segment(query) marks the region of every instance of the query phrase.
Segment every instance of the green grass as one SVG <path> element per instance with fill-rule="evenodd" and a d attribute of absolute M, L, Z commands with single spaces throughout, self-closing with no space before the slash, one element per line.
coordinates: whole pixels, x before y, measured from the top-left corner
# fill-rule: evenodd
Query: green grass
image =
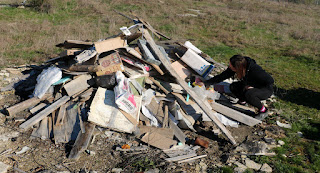
<path fill-rule="evenodd" d="M 113 1 L 109 0 L 91 1 L 63 0 L 52 1 L 48 0 L 50 6 L 20 9 L 14 8 L 0 8 L 0 29 L 3 34 L 0 35 L 0 47 L 1 67 L 23 64 L 43 62 L 47 56 L 54 57 L 62 50 L 53 46 L 67 39 L 84 40 L 88 39 L 93 41 L 119 33 L 119 27 L 132 25 L 131 21 L 115 13 L 113 8 L 130 16 L 131 11 L 150 23 L 154 28 L 175 39 L 193 39 L 192 43 L 204 52 L 219 62 L 227 63 L 229 58 L 237 53 L 254 58 L 267 72 L 271 73 L 275 80 L 278 101 L 273 106 L 281 112 L 278 116 L 292 124 L 292 129 L 286 129 L 287 138 L 282 139 L 287 143 L 283 146 L 276 149 L 277 157 L 253 157 L 257 162 L 270 164 L 275 172 L 313 172 L 320 171 L 319 145 L 320 93 L 320 30 L 319 15 L 320 7 L 312 5 L 308 6 L 302 4 L 280 3 L 273 1 L 211 1 L 207 0 L 197 1 L 150 1 L 142 3 L 138 1 L 132 1 L 128 2 L 123 0 Z M 203 13 L 197 17 L 181 17 L 176 14 L 196 13 L 189 11 L 191 7 Z M 296 132 L 302 132 L 305 137 L 299 138 Z M 230 168 L 218 170 L 228 172 Z M 275 123 L 273 120 L 267 123 Z M 288 156 L 283 158 L 282 154 Z"/>

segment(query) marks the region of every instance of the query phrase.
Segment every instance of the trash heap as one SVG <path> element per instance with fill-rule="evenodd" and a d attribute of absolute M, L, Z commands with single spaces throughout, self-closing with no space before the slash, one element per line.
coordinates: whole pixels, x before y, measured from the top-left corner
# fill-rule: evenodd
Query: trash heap
<path fill-rule="evenodd" d="M 157 31 L 148 22 L 138 19 L 135 25 L 121 28 L 121 33 L 105 39 L 94 42 L 72 40 L 68 40 L 56 46 L 65 49 L 58 57 L 49 60 L 42 65 L 41 73 L 36 76 L 36 84 L 31 98 L 5 109 L 8 115 L 13 116 L 24 110 L 29 111 L 19 125 L 21 129 L 34 129 L 30 137 L 38 137 L 42 139 L 52 139 L 56 144 L 76 141 L 68 157 L 76 160 L 89 144 L 96 126 L 107 128 L 115 131 L 127 133 L 134 133 L 141 142 L 163 150 L 168 155 L 167 162 L 177 161 L 182 162 L 205 157 L 207 155 L 197 155 L 195 151 L 198 147 L 191 147 L 185 144 L 187 139 L 183 130 L 190 130 L 196 132 L 193 125 L 198 121 L 206 121 L 213 122 L 218 131 L 222 132 L 233 145 L 237 143 L 224 125 L 237 126 L 239 122 L 251 126 L 262 122 L 238 111 L 241 107 L 231 107 L 224 95 L 219 93 L 228 92 L 228 83 L 221 83 L 208 90 L 203 87 L 196 85 L 196 80 L 206 80 L 216 71 L 222 70 L 226 67 L 216 62 L 187 40 L 183 43 L 175 41 Z M 208 142 L 199 138 L 194 141 L 198 146 L 208 147 Z M 123 146 L 120 150 L 133 150 L 128 146 Z M 165 39 L 165 41 L 155 41 L 149 32 L 158 40 Z M 185 151 L 177 154 L 176 149 Z"/>

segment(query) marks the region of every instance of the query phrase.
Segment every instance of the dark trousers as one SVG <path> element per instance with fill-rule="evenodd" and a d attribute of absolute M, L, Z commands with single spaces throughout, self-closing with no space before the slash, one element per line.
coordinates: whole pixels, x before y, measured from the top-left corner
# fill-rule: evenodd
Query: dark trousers
<path fill-rule="evenodd" d="M 261 102 L 261 100 L 265 100 L 270 97 L 273 93 L 273 87 L 272 85 L 262 88 L 254 88 L 246 90 L 245 87 L 245 86 L 241 81 L 239 82 L 235 82 L 230 85 L 230 91 L 237 97 L 242 101 L 246 101 L 247 102 L 251 105 L 259 109 L 260 110 L 263 106 Z"/>

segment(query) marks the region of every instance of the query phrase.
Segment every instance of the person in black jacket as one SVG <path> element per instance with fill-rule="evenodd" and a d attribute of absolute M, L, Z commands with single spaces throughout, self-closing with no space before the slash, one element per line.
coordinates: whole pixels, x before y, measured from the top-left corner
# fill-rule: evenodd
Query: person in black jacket
<path fill-rule="evenodd" d="M 235 96 L 239 98 L 239 104 L 246 104 L 246 102 L 257 108 L 258 108 L 259 112 L 256 118 L 261 120 L 265 118 L 268 114 L 267 109 L 261 102 L 261 100 L 264 100 L 270 97 L 273 93 L 273 88 L 274 80 L 270 74 L 265 71 L 257 64 L 255 60 L 245 56 L 235 55 L 230 58 L 229 66 L 225 71 L 218 75 L 204 82 L 206 86 L 221 82 L 226 79 L 227 79 L 236 75 L 239 81 L 233 82 L 230 86 L 230 90 Z"/>

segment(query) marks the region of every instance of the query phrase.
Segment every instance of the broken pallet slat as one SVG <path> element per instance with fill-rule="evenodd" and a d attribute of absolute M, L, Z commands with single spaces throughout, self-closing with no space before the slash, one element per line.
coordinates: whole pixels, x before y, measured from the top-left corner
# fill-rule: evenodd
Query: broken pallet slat
<path fill-rule="evenodd" d="M 95 128 L 95 125 L 87 122 L 85 124 L 85 131 L 87 132 L 83 133 L 79 132 L 77 138 L 73 147 L 70 152 L 69 156 L 68 157 L 69 159 L 73 159 L 78 160 L 80 158 L 80 154 L 87 148 L 89 144 Z"/>
<path fill-rule="evenodd" d="M 91 86 L 91 82 L 90 80 L 92 79 L 91 75 L 81 75 L 81 76 L 71 81 L 65 85 L 64 84 L 64 88 L 69 96 L 71 96 L 80 92 L 90 87 Z"/>
<path fill-rule="evenodd" d="M 23 129 L 29 128 L 30 127 L 38 122 L 51 113 L 62 105 L 66 103 L 70 98 L 70 96 L 65 96 L 63 97 L 52 104 L 34 116 L 25 122 L 20 125 L 19 127 Z"/>
<path fill-rule="evenodd" d="M 222 131 L 227 137 L 231 142 L 231 143 L 235 145 L 236 143 L 235 139 L 233 138 L 231 134 L 226 128 L 219 120 L 218 118 L 214 116 L 211 109 L 205 105 L 205 104 L 201 99 L 194 91 L 190 89 L 186 82 L 182 79 L 180 77 L 176 72 L 171 66 L 170 62 L 165 58 L 158 48 L 148 31 L 144 30 L 145 29 L 140 29 L 140 30 L 143 34 L 143 35 L 150 45 L 150 46 L 158 57 L 167 70 L 171 73 L 171 75 L 175 77 L 177 81 L 187 92 L 203 110 L 213 121 Z"/>
<path fill-rule="evenodd" d="M 169 123 L 170 129 L 171 127 L 174 131 L 174 135 L 181 143 L 185 143 L 186 141 L 186 136 L 180 128 L 169 118 Z"/>
<path fill-rule="evenodd" d="M 230 108 L 221 104 L 214 102 L 212 102 L 211 105 L 214 110 L 228 117 L 240 122 L 249 126 L 253 126 L 262 122 L 262 121 L 259 120 L 247 115 Z"/>
<path fill-rule="evenodd" d="M 36 97 L 33 97 L 24 101 L 14 105 L 6 109 L 10 116 L 15 115 L 15 114 L 24 110 L 28 108 L 36 105 L 43 100 L 44 100 L 50 97 L 51 96 L 53 95 L 50 94 L 46 94 L 40 99 Z"/>

